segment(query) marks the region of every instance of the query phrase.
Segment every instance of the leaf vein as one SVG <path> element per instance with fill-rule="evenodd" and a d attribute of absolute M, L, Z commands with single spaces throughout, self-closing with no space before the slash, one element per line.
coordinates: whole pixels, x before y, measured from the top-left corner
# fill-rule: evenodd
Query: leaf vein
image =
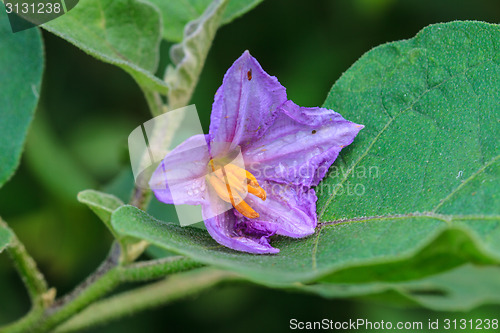
<path fill-rule="evenodd" d="M 316 257 L 317 251 L 320 235 L 322 231 L 322 228 L 321 228 L 317 231 L 317 235 L 314 242 L 314 246 L 312 252 L 312 268 L 313 270 L 317 270 L 317 262 Z"/>
<path fill-rule="evenodd" d="M 426 217 L 438 219 L 449 224 L 454 220 L 466 220 L 470 219 L 481 220 L 500 220 L 500 216 L 494 215 L 448 215 L 436 213 L 431 211 L 432 212 L 417 212 L 404 214 L 386 215 L 373 216 L 361 217 L 346 219 L 341 219 L 337 220 L 320 222 L 318 225 L 320 230 L 324 227 L 331 226 L 342 223 L 359 222 L 365 222 L 375 220 L 396 219 L 400 219 L 418 217 Z"/>
<path fill-rule="evenodd" d="M 500 156 L 500 155 L 497 155 L 497 156 L 484 165 L 474 173 L 472 174 L 466 179 L 462 182 L 454 189 L 442 200 L 433 208 L 432 212 L 436 212 L 439 208 L 441 208 L 445 202 L 446 202 L 464 187 L 467 183 L 473 179 L 478 175 L 483 172 L 486 168 L 492 165 L 497 161 Z"/>

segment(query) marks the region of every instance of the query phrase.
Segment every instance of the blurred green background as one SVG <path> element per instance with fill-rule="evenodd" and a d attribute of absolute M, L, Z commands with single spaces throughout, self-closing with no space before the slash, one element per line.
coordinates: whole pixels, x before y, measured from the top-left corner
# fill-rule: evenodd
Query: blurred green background
<path fill-rule="evenodd" d="M 16 232 L 60 296 L 68 291 L 93 271 L 104 258 L 112 239 L 102 223 L 83 205 L 76 202 L 76 192 L 88 188 L 109 189 L 127 199 L 128 189 L 120 180 L 129 179 L 127 137 L 132 130 L 150 117 L 142 93 L 131 77 L 116 67 L 98 61 L 44 30 L 46 62 L 41 98 L 20 168 L 17 173 L 0 191 L 0 213 Z M 457 20 L 478 20 L 500 23 L 500 0 L 321 0 L 309 1 L 265 0 L 261 5 L 241 18 L 219 30 L 193 98 L 207 130 L 213 96 L 227 68 L 247 49 L 256 57 L 267 72 L 277 77 L 287 89 L 288 97 L 300 105 L 317 106 L 322 104 L 330 88 L 339 76 L 366 51 L 382 43 L 410 38 L 428 24 Z M 380 304 L 373 300 L 327 300 L 311 296 L 267 289 L 247 284 L 222 285 L 197 296 L 111 323 L 87 332 L 191 332 L 282 332 L 289 331 L 290 318 L 307 321 L 324 319 L 342 320 L 365 318 L 375 321 L 417 320 L 426 323 L 429 318 L 492 318 L 500 313 L 500 306 L 481 307 L 468 314 L 437 313 L 422 309 L 400 308 Z M 10 263 L 7 254 L 0 256 L 0 325 L 21 317 L 29 308 L 29 301 L 22 284 Z M 171 210 L 160 212 L 164 207 L 153 203 L 155 213 L 169 216 Z M 170 44 L 164 43 L 161 51 L 167 56 Z M 165 56 L 160 67 L 164 68 L 169 58 Z"/>

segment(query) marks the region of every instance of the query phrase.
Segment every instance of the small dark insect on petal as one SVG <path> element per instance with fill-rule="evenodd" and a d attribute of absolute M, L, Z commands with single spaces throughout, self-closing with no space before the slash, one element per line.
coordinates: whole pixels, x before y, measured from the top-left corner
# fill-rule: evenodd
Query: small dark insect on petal
<path fill-rule="evenodd" d="M 247 73 L 247 77 L 249 81 L 252 79 L 252 70 L 250 69 Z"/>
<path fill-rule="evenodd" d="M 316 130 L 311 130 L 313 131 L 310 133 L 315 134 L 318 132 Z"/>

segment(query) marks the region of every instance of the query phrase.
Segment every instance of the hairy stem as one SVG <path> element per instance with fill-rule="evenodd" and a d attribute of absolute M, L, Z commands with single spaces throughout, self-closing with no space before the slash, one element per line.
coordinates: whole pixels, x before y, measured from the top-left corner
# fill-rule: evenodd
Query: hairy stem
<path fill-rule="evenodd" d="M 142 188 L 135 185 L 133 189 L 131 197 L 129 203 L 134 206 L 145 211 L 149 205 L 152 195 L 151 190 L 149 189 Z"/>
<path fill-rule="evenodd" d="M 43 306 L 50 303 L 55 295 L 53 290 L 49 291 L 46 280 L 43 275 L 38 269 L 35 261 L 29 254 L 23 244 L 19 240 L 15 234 L 0 217 L 0 226 L 7 228 L 12 232 L 13 237 L 7 249 L 8 252 L 16 268 L 26 287 L 32 302 L 33 306 Z M 53 295 L 51 300 L 51 294 Z"/>
<path fill-rule="evenodd" d="M 195 268 L 198 268 L 204 266 L 202 264 L 185 257 L 177 256 L 136 263 L 124 266 L 118 268 L 121 274 L 120 278 L 122 282 L 144 281 L 161 278 L 173 273 L 181 272 Z"/>
<path fill-rule="evenodd" d="M 32 306 L 31 310 L 24 317 L 4 328 L 6 332 L 27 332 L 42 315 L 45 308 L 51 305 L 55 297 L 55 289 L 49 289 L 46 281 L 43 275 L 38 269 L 35 261 L 29 254 L 24 246 L 17 237 L 13 230 L 8 227 L 7 223 L 0 218 L 0 226 L 6 228 L 11 232 L 12 237 L 7 250 L 27 290 L 31 300 Z"/>
<path fill-rule="evenodd" d="M 143 92 L 147 103 L 151 113 L 154 117 L 158 116 L 166 112 L 166 106 L 163 102 L 159 93 L 150 91 L 147 89 L 143 88 Z"/>
<path fill-rule="evenodd" d="M 156 307 L 190 295 L 196 294 L 204 290 L 212 287 L 222 282 L 241 279 L 236 274 L 224 271 L 211 269 L 206 268 L 173 276 L 162 281 L 119 294 L 95 303 L 60 326 L 56 328 L 55 332 L 73 332 L 109 321 L 147 309 Z"/>
<path fill-rule="evenodd" d="M 63 322 L 86 307 L 93 302 L 101 298 L 119 285 L 126 282 L 148 281 L 161 278 L 167 275 L 192 269 L 201 267 L 201 264 L 190 259 L 181 256 L 171 257 L 155 260 L 140 262 L 122 266 L 119 265 L 120 247 L 115 242 L 107 258 L 97 270 L 71 292 L 50 304 L 46 303 L 38 303 L 28 314 L 18 321 L 11 324 L 0 329 L 1 332 L 9 333 L 16 332 L 46 332 Z"/>
<path fill-rule="evenodd" d="M 120 247 L 116 246 L 111 252 L 107 260 L 100 266 L 98 270 L 72 292 L 54 303 L 45 313 L 45 317 L 37 327 L 37 331 L 43 332 L 51 329 L 66 320 L 74 314 L 79 312 L 93 302 L 102 297 L 124 282 L 141 281 L 151 280 L 160 278 L 170 274 L 187 270 L 202 266 L 199 263 L 180 256 L 163 259 L 137 263 L 124 266 L 117 266 L 119 254 L 116 256 L 114 252 Z"/>
<path fill-rule="evenodd" d="M 5 333 L 24 333 L 33 331 L 33 329 L 39 321 L 43 315 L 44 311 L 43 307 L 37 306 L 31 309 L 27 314 L 18 320 L 14 322 L 0 328 L 0 332 Z"/>

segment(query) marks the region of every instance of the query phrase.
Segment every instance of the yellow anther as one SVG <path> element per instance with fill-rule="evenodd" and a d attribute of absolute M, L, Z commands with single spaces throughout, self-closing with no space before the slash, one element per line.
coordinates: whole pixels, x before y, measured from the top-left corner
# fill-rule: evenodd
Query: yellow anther
<path fill-rule="evenodd" d="M 234 205 L 233 202 L 236 202 L 235 201 L 228 191 L 227 185 L 217 178 L 212 176 L 213 177 L 209 177 L 209 182 L 219 197 L 223 200 Z"/>
<path fill-rule="evenodd" d="M 249 181 L 249 185 L 256 187 L 260 187 L 256 178 L 248 171 L 246 171 L 246 177 Z"/>
<path fill-rule="evenodd" d="M 244 194 L 246 189 L 248 193 L 252 194 L 258 197 L 262 200 L 266 200 L 266 193 L 264 189 L 260 187 L 256 178 L 249 172 L 233 164 L 227 164 L 219 167 L 214 160 L 210 160 L 209 165 L 212 172 L 207 177 L 210 184 L 221 199 L 233 205 L 233 207 L 243 215 L 251 219 L 259 217 L 259 214 L 253 209 L 242 199 L 242 195 Z"/>
<path fill-rule="evenodd" d="M 251 219 L 260 217 L 259 216 L 259 214 L 248 205 L 245 201 L 241 201 L 240 203 L 235 206 L 234 206 L 236 210 L 246 217 Z"/>
<path fill-rule="evenodd" d="M 266 194 L 265 190 L 260 187 L 261 186 L 255 187 L 251 185 L 248 185 L 247 188 L 248 192 L 258 197 L 262 200 L 265 201 L 266 199 Z"/>

